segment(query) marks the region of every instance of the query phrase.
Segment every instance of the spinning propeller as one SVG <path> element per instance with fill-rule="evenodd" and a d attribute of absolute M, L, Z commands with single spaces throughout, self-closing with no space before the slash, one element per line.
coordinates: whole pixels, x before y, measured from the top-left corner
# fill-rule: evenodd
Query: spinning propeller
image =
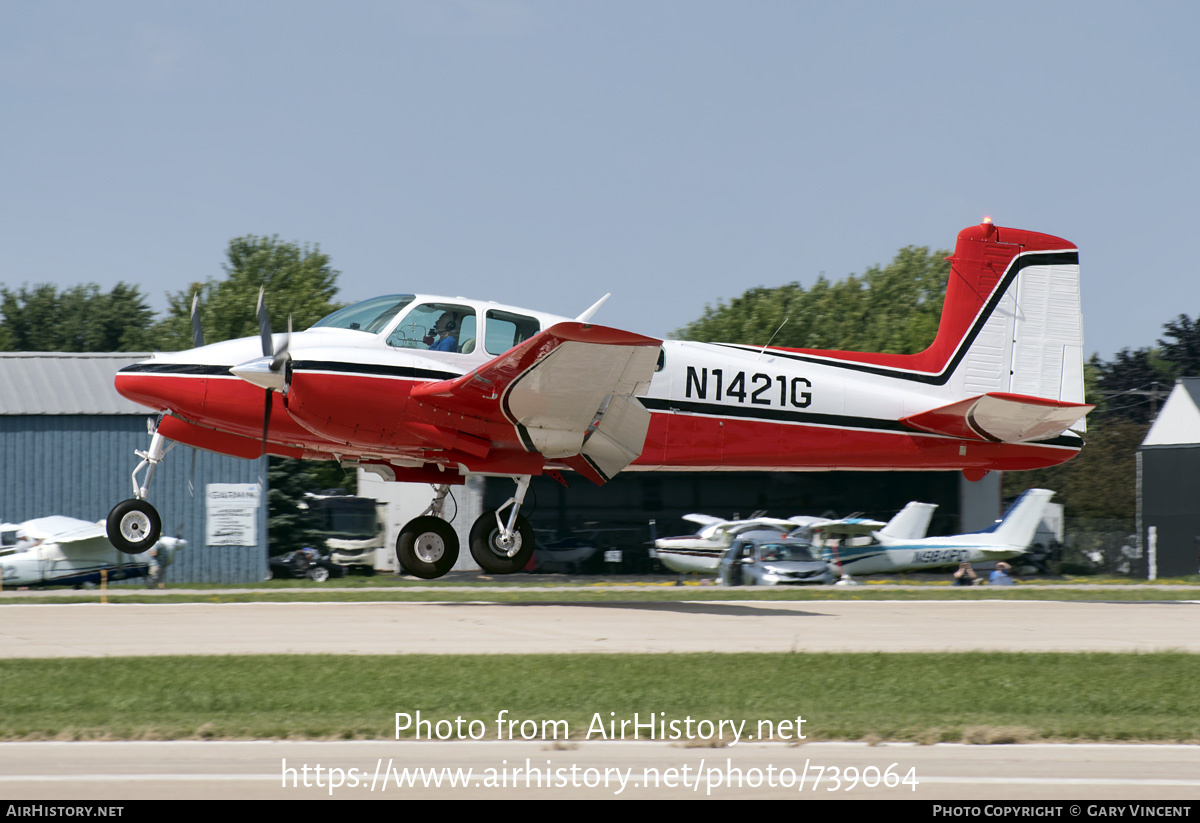
<path fill-rule="evenodd" d="M 264 299 L 265 287 L 260 287 L 256 312 L 259 325 L 263 356 L 271 358 L 267 365 L 268 371 L 281 376 L 281 389 L 286 386 L 288 376 L 286 368 L 291 359 L 288 349 L 292 328 L 292 320 L 289 314 L 288 331 L 278 349 L 274 349 L 271 325 Z M 262 446 L 265 454 L 268 434 L 269 423 L 272 407 L 274 390 L 268 387 L 266 393 L 262 431 Z"/>
<path fill-rule="evenodd" d="M 288 350 L 292 329 L 292 320 L 289 314 L 287 333 L 275 349 L 271 326 L 264 298 L 264 288 L 260 288 L 256 312 L 259 326 L 263 357 L 230 368 L 231 373 L 266 390 L 262 427 L 262 446 L 265 453 L 273 401 L 274 391 L 286 392 L 290 376 L 291 357 Z M 198 323 L 193 312 L 195 333 L 199 336 Z"/>

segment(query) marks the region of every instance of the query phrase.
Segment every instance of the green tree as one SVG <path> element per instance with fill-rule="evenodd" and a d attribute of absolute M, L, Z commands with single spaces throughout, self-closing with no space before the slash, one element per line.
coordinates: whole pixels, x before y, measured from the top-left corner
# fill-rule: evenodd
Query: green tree
<path fill-rule="evenodd" d="M 707 307 L 704 315 L 673 334 L 678 339 L 765 345 L 774 333 L 773 346 L 907 353 L 919 352 L 931 343 L 936 334 L 950 268 L 946 251 L 931 251 L 924 247 L 905 247 L 886 267 L 871 267 L 861 276 L 852 275 L 835 284 L 820 276 L 808 290 L 796 282 L 773 288 L 754 288 L 729 302 Z"/>
<path fill-rule="evenodd" d="M 168 316 L 157 329 L 158 348 L 165 350 L 192 348 L 191 306 L 194 294 L 200 294 L 199 309 L 206 344 L 260 334 L 256 313 L 259 289 L 263 286 L 273 332 L 283 332 L 291 315 L 294 329 L 302 330 L 339 307 L 335 300 L 339 272 L 332 268 L 329 257 L 314 245 L 281 242 L 277 236 L 267 237 L 248 235 L 230 240 L 223 265 L 224 279 L 210 279 L 168 296 Z M 268 529 L 273 554 L 307 546 L 323 546 L 323 538 L 311 529 L 298 506 L 304 492 L 340 484 L 353 488 L 356 480 L 331 461 L 321 463 L 274 457 L 269 460 Z"/>
<path fill-rule="evenodd" d="M 249 235 L 232 239 L 228 248 L 224 279 L 195 283 L 188 289 L 168 296 L 169 307 L 168 316 L 158 328 L 157 342 L 162 350 L 188 349 L 192 346 L 191 309 L 194 294 L 200 294 L 199 310 L 206 343 L 255 335 L 259 332 L 256 311 L 259 288 L 265 286 L 265 297 L 273 331 L 285 331 L 290 315 L 295 329 L 302 330 L 338 307 L 334 300 L 339 272 L 331 267 L 329 257 L 316 246 L 280 242 L 278 236 L 266 237 Z"/>
<path fill-rule="evenodd" d="M 153 314 L 139 288 L 121 282 L 106 294 L 97 284 L 78 285 L 59 291 L 54 284 L 24 285 L 18 289 L 0 288 L 0 351 L 49 351 L 72 352 L 141 351 L 151 349 Z"/>

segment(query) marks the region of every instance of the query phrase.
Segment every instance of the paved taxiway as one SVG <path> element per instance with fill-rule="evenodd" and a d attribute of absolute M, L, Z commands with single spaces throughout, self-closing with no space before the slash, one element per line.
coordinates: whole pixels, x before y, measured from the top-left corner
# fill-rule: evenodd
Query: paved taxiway
<path fill-rule="evenodd" d="M 323 653 L 350 654 L 459 653 L 895 651 L 1096 651 L 1113 652 L 1171 650 L 1200 652 L 1200 633 L 1195 632 L 1200 604 L 1193 602 L 905 601 L 819 601 L 621 602 L 617 594 L 613 602 L 569 603 L 471 603 L 467 602 L 147 604 L 6 605 L 0 623 L 0 658 L 200 654 Z M 322 632 L 296 632 L 297 626 L 322 626 Z"/>

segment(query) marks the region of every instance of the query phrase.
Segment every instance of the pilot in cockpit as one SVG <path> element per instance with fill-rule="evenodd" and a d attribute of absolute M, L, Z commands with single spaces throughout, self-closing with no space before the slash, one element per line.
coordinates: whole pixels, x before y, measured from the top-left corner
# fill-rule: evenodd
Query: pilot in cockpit
<path fill-rule="evenodd" d="M 433 331 L 437 337 L 436 341 L 431 341 L 427 338 L 430 351 L 458 352 L 457 329 L 458 317 L 456 313 L 448 311 L 442 314 L 436 322 Z"/>

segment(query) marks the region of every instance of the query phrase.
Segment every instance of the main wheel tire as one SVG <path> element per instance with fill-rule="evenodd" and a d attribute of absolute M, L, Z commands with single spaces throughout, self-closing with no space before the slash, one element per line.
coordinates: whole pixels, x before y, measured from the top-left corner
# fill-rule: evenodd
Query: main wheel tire
<path fill-rule="evenodd" d="M 158 540 L 161 534 L 161 519 L 153 506 L 144 500 L 134 498 L 119 502 L 109 513 L 106 524 L 107 533 L 110 543 L 120 551 L 129 554 L 139 554 L 149 550 Z"/>
<path fill-rule="evenodd" d="M 489 510 L 479 517 L 473 526 L 470 535 L 470 548 L 472 556 L 484 571 L 494 574 L 510 574 L 524 569 L 532 557 L 535 546 L 534 533 L 526 518 L 519 515 L 516 520 L 512 544 L 507 544 L 502 540 L 501 531 L 497 523 L 496 510 Z M 510 557 L 508 553 L 514 544 L 516 549 L 515 553 Z"/>
<path fill-rule="evenodd" d="M 450 524 L 438 517 L 423 516 L 414 519 L 405 525 L 397 539 L 396 549 L 398 562 L 404 571 L 422 579 L 433 579 L 443 576 L 454 566 L 459 554 L 459 542 L 457 534 Z"/>

